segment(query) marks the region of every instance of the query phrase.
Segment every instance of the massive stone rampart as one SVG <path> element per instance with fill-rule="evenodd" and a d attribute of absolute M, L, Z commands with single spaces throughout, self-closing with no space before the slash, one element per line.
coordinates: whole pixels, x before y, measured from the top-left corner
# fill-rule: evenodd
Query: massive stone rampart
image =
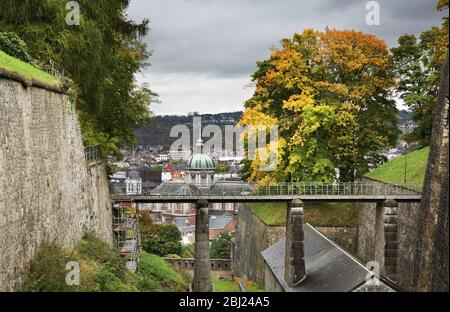
<path fill-rule="evenodd" d="M 0 72 L 0 266 L 0 291 L 10 291 L 18 287 L 32 257 L 43 242 L 56 242 L 68 247 L 74 246 L 85 233 L 93 231 L 108 241 L 112 241 L 112 230 L 111 209 L 105 163 L 86 163 L 77 112 L 66 94 L 40 86 L 27 85 Z"/>

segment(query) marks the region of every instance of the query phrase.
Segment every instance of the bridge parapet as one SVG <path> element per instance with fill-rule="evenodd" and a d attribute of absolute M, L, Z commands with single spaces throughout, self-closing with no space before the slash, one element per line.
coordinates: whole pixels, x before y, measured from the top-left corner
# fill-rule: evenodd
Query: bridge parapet
<path fill-rule="evenodd" d="M 380 183 L 362 182 L 326 183 L 300 182 L 295 183 L 281 183 L 269 185 L 243 184 L 243 187 L 237 191 L 234 190 L 217 193 L 213 188 L 200 191 L 196 194 L 160 193 L 153 191 L 137 195 L 113 194 L 113 200 L 128 200 L 132 199 L 151 202 L 156 202 L 161 201 L 166 202 L 170 201 L 179 202 L 185 201 L 190 202 L 195 202 L 200 198 L 204 198 L 211 202 L 239 202 L 264 201 L 283 201 L 288 202 L 295 198 L 300 198 L 306 201 L 382 201 L 388 198 L 398 200 L 406 200 L 417 201 L 421 198 L 420 193 L 399 185 Z"/>
<path fill-rule="evenodd" d="M 194 269 L 194 265 L 195 259 L 193 258 L 164 258 L 165 261 L 172 265 L 180 268 L 189 269 Z M 230 271 L 231 269 L 231 260 L 229 259 L 210 259 L 210 266 L 211 270 Z"/>

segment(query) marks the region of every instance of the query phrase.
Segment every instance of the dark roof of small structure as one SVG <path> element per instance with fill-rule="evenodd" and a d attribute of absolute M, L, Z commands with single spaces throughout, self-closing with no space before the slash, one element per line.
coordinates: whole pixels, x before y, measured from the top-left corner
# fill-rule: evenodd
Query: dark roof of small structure
<path fill-rule="evenodd" d="M 235 195 L 250 191 L 250 185 L 244 182 L 230 181 L 218 181 L 210 188 L 210 193 L 214 195 Z"/>
<path fill-rule="evenodd" d="M 184 196 L 195 195 L 199 195 L 203 193 L 194 185 L 192 184 L 187 184 L 183 182 L 172 182 L 168 181 L 170 182 L 164 182 L 162 183 L 152 191 L 152 194 L 161 195 L 177 195 Z"/>
<path fill-rule="evenodd" d="M 223 215 L 221 216 L 210 216 L 209 219 L 209 228 L 212 229 L 223 229 L 232 219 L 233 218 L 227 215 Z"/>
<path fill-rule="evenodd" d="M 174 221 L 176 226 L 179 228 L 183 228 L 186 227 L 191 226 L 191 225 L 189 221 L 186 217 L 175 217 Z"/>
<path fill-rule="evenodd" d="M 152 194 L 161 195 L 199 195 L 203 194 L 218 195 L 239 195 L 251 191 L 251 187 L 248 183 L 242 182 L 219 181 L 211 186 L 197 186 L 194 184 L 190 184 L 183 182 L 166 181 L 158 185 L 152 192 Z"/>
<path fill-rule="evenodd" d="M 287 292 L 344 292 L 351 291 L 364 283 L 367 275 L 374 274 L 355 259 L 315 229 L 310 224 L 304 224 L 304 240 L 305 256 L 306 278 L 298 285 L 292 288 L 287 285 L 284 278 L 285 272 L 285 238 L 263 251 L 262 256 L 283 288 Z"/>

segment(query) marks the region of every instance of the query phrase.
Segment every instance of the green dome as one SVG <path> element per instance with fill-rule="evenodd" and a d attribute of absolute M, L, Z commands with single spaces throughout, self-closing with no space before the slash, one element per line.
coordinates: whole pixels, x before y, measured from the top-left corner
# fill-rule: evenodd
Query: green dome
<path fill-rule="evenodd" d="M 209 155 L 205 154 L 196 154 L 192 156 L 191 156 L 188 162 L 188 169 L 195 170 L 214 170 L 215 168 L 215 164 L 213 160 Z"/>

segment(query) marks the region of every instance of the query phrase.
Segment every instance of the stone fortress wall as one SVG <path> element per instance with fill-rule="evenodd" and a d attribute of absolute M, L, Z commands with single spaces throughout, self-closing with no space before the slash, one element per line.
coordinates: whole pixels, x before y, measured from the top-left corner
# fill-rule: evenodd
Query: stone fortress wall
<path fill-rule="evenodd" d="M 19 286 L 30 261 L 43 242 L 55 242 L 71 248 L 88 232 L 94 232 L 108 241 L 112 243 L 112 209 L 109 197 L 109 190 L 105 163 L 86 163 L 78 118 L 77 114 L 67 95 L 41 86 L 26 85 L 18 79 L 12 79 L 0 71 L 0 256 L 0 291 L 12 291 Z"/>

